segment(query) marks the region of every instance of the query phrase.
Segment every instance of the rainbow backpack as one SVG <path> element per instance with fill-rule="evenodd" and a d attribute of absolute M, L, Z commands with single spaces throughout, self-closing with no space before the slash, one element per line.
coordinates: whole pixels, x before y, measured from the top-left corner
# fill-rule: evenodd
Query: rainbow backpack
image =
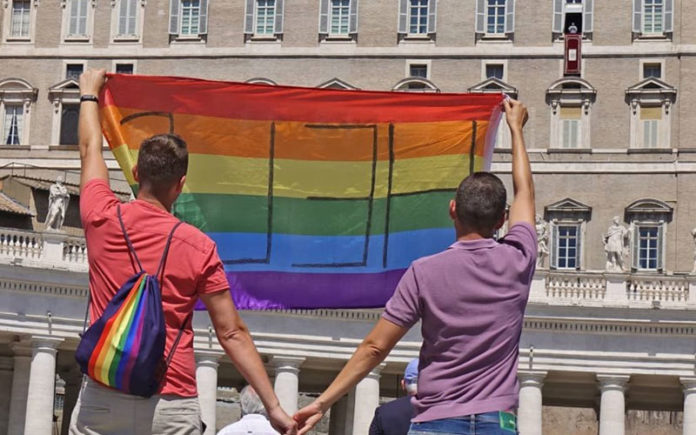
<path fill-rule="evenodd" d="M 160 391 L 166 371 L 186 325 L 190 319 L 190 315 L 183 323 L 168 355 L 164 357 L 166 338 L 165 321 L 161 298 L 160 284 L 158 280 L 163 271 L 172 237 L 180 222 L 175 225 L 169 234 L 157 272 L 154 276 L 145 272 L 138 258 L 124 226 L 119 205 L 117 212 L 119 222 L 129 249 L 139 270 L 124 283 L 106 307 L 102 315 L 83 333 L 75 355 L 82 372 L 100 384 L 128 394 L 149 397 Z"/>

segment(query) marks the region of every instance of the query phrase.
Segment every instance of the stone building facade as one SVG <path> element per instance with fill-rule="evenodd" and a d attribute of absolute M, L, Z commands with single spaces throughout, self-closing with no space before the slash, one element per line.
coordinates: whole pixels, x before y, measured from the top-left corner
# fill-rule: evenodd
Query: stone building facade
<path fill-rule="evenodd" d="M 694 237 L 696 202 L 696 123 L 687 103 L 696 92 L 696 33 L 688 30 L 696 9 L 688 0 L 593 1 L 589 0 L 387 0 L 3 0 L 0 4 L 0 228 L 0 384 L 13 394 L 0 401 L 0 432 L 43 434 L 50 428 L 51 403 L 40 397 L 52 383 L 49 375 L 55 366 L 65 381 L 65 406 L 74 398 L 76 384 L 72 358 L 81 324 L 86 266 L 79 222 L 67 219 L 63 237 L 45 233 L 42 224 L 47 187 L 60 174 L 73 189 L 68 216 L 76 211 L 79 161 L 75 145 L 78 94 L 75 79 L 84 68 L 104 68 L 112 72 L 181 76 L 299 86 L 423 92 L 502 92 L 525 101 L 532 115 L 525 131 L 537 188 L 538 231 L 544 235 L 548 256 L 537 271 L 522 340 L 520 360 L 522 434 L 542 433 L 542 405 L 594 408 L 601 435 L 628 433 L 624 417 L 627 410 L 683 412 L 683 434 L 696 434 L 695 320 Z M 325 387 L 375 320 L 379 311 L 245 312 L 286 408 L 295 409 L 298 392 L 316 393 Z M 379 369 L 333 409 L 329 432 L 363 434 L 380 395 L 396 397 L 399 374 L 409 359 L 417 356 L 420 334 L 414 329 Z M 215 384 L 233 386 L 242 382 L 211 337 L 204 312 L 196 317 L 201 396 L 207 419 L 214 415 Z M 582 34 L 581 74 L 564 76 L 564 33 Z M 509 136 L 501 130 L 492 169 L 501 176 L 511 192 Z M 618 252 L 624 267 L 609 263 L 605 247 L 612 231 L 623 231 Z M 105 150 L 114 188 L 127 198 L 127 187 L 110 153 Z"/>

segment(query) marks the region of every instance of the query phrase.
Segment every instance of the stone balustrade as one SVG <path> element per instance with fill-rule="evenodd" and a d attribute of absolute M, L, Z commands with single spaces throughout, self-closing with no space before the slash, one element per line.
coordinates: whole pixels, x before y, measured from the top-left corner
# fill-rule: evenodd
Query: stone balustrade
<path fill-rule="evenodd" d="M 18 258 L 39 259 L 41 255 L 43 240 L 40 233 L 10 229 L 8 228 L 0 228 L 0 256 L 8 258 Z"/>
<path fill-rule="evenodd" d="M 62 232 L 53 231 L 41 232 L 27 231 L 5 228 L 0 228 L 0 263 L 18 265 L 29 267 L 62 269 L 77 272 L 86 272 L 88 263 L 86 243 L 83 237 L 69 236 Z"/>

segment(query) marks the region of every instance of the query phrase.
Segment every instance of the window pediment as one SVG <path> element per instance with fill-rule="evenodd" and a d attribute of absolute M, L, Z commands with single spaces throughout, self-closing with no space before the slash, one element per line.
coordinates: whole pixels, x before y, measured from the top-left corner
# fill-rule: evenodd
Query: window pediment
<path fill-rule="evenodd" d="M 646 213 L 669 214 L 673 213 L 673 207 L 662 201 L 657 200 L 653 199 L 640 199 L 630 204 L 626 209 L 626 214 Z"/>
<path fill-rule="evenodd" d="M 500 92 L 511 97 L 512 98 L 516 99 L 518 94 L 518 89 L 497 78 L 491 77 L 469 88 L 467 92 L 476 93 L 496 93 Z"/>
<path fill-rule="evenodd" d="M 61 100 L 66 99 L 79 99 L 79 85 L 77 81 L 73 79 L 66 79 L 54 85 L 49 88 L 49 99 L 53 101 Z"/>
<path fill-rule="evenodd" d="M 408 77 L 397 82 L 392 89 L 393 91 L 408 92 L 440 92 L 439 88 L 435 84 L 429 80 L 424 78 L 418 77 Z"/>
<path fill-rule="evenodd" d="M 9 78 L 4 80 L 0 81 L 0 100 L 36 101 L 38 93 L 38 89 L 31 86 L 27 81 L 16 78 Z"/>
<path fill-rule="evenodd" d="M 661 103 L 668 102 L 672 103 L 676 100 L 677 90 L 676 88 L 659 79 L 653 77 L 649 77 L 628 88 L 626 91 L 627 100 L 632 101 L 639 101 L 642 103 L 651 103 L 649 102 Z"/>
<path fill-rule="evenodd" d="M 277 84 L 276 82 L 270 79 L 265 78 L 261 77 L 257 77 L 246 80 L 245 83 L 254 84 L 259 84 L 272 86 L 276 86 Z"/>
<path fill-rule="evenodd" d="M 591 219 L 592 207 L 584 204 L 571 198 L 567 198 L 546 206 L 544 210 L 545 218 L 550 221 L 556 220 L 563 221 L 588 221 Z"/>
<path fill-rule="evenodd" d="M 588 106 L 595 101 L 596 97 L 597 91 L 589 82 L 580 78 L 566 77 L 553 82 L 547 91 L 547 102 L 553 106 L 563 105 Z"/>
<path fill-rule="evenodd" d="M 333 78 L 317 86 L 319 88 L 341 89 L 350 90 L 354 90 L 358 89 L 358 88 L 338 78 Z"/>

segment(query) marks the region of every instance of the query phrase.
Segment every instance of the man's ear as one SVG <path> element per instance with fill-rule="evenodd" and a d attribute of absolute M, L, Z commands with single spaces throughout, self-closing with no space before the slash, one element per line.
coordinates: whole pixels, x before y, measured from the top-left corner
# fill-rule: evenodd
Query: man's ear
<path fill-rule="evenodd" d="M 186 175 L 182 176 L 178 183 L 177 182 L 176 189 L 177 193 L 181 193 L 185 184 L 186 180 Z"/>
<path fill-rule="evenodd" d="M 506 219 L 506 215 L 504 214 L 499 220 L 496 224 L 495 229 L 496 230 L 497 230 L 503 227 L 504 224 Z"/>
<path fill-rule="evenodd" d="M 454 200 L 450 200 L 449 207 L 449 214 L 451 219 L 455 221 L 457 220 L 456 209 L 456 203 Z"/>
<path fill-rule="evenodd" d="M 132 174 L 135 181 L 139 183 L 140 182 L 138 173 L 138 169 L 137 164 L 133 166 L 132 170 Z"/>

